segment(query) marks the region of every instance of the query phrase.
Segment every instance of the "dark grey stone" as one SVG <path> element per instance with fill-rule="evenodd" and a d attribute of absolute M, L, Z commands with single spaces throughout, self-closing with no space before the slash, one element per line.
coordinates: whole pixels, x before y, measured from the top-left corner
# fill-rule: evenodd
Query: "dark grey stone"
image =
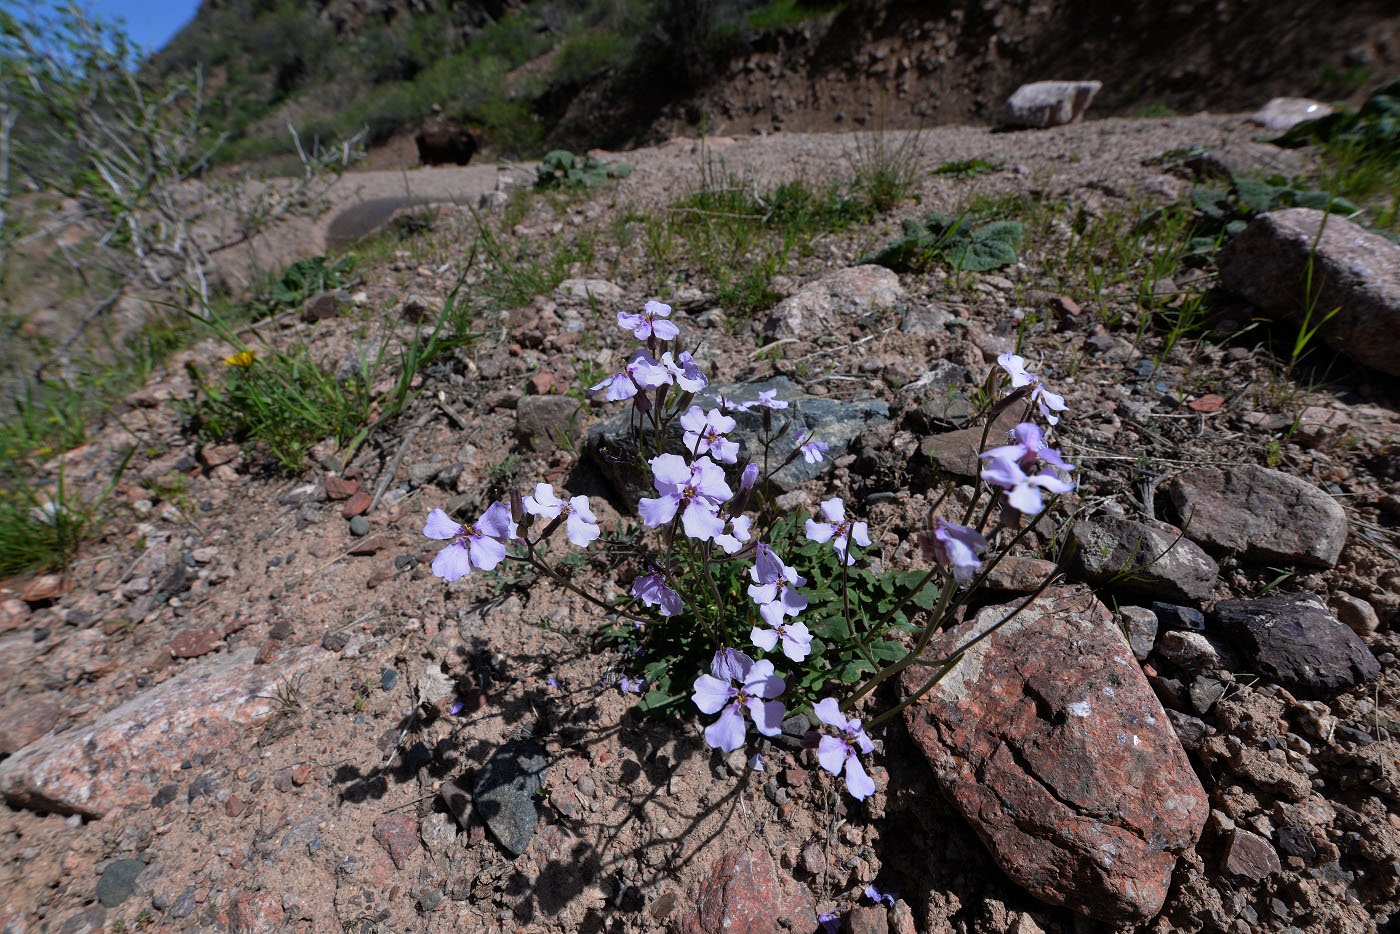
<path fill-rule="evenodd" d="M 535 395 L 521 397 L 516 406 L 516 436 L 536 450 L 552 447 L 556 438 L 565 437 L 571 443 L 577 443 L 580 437 L 582 415 L 580 402 L 571 396 L 559 395 Z"/>
<path fill-rule="evenodd" d="M 1177 710 L 1167 708 L 1166 712 L 1181 744 L 1189 753 L 1198 750 L 1208 733 L 1208 726 L 1203 720 Z"/>
<path fill-rule="evenodd" d="M 1284 826 L 1277 829 L 1274 835 L 1274 841 L 1277 851 L 1285 857 L 1296 857 L 1309 864 L 1316 860 L 1318 854 L 1306 829 L 1292 826 Z"/>
<path fill-rule="evenodd" d="M 152 798 L 151 806 L 154 808 L 160 808 L 165 806 L 172 802 L 179 794 L 179 789 L 178 785 L 172 784 L 168 784 L 161 787 Z"/>
<path fill-rule="evenodd" d="M 355 516 L 349 520 L 349 530 L 352 535 L 356 537 L 362 537 L 368 533 L 371 527 L 369 521 L 363 516 Z"/>
<path fill-rule="evenodd" d="M 123 859 L 112 862 L 103 872 L 97 884 L 96 896 L 100 904 L 108 908 L 115 908 L 127 900 L 132 894 L 137 878 L 146 867 L 145 863 L 137 859 Z"/>
<path fill-rule="evenodd" d="M 730 400 L 743 402 L 755 399 L 760 391 L 776 389 L 778 399 L 790 403 L 787 409 L 771 411 L 771 428 L 776 435 L 790 419 L 793 424 L 769 446 L 768 463 L 775 492 L 786 492 L 824 473 L 835 459 L 846 453 L 854 437 L 867 427 L 889 420 L 888 406 L 881 400 L 842 401 L 801 395 L 791 380 L 781 376 L 747 384 L 728 384 L 710 388 Z M 619 403 L 621 411 L 588 431 L 585 449 L 617 491 L 631 503 L 641 496 L 656 495 L 647 470 L 638 467 L 638 436 L 629 430 L 630 406 Z M 740 444 L 738 464 L 727 468 L 732 487 L 737 488 L 738 471 L 750 460 L 763 468 L 763 409 L 732 413 L 737 425 L 729 437 Z M 830 446 L 824 461 L 809 465 L 802 456 L 777 469 L 796 448 L 796 438 L 805 432 Z M 675 454 L 686 454 L 679 425 L 674 421 L 664 449 Z M 705 408 L 714 407 L 714 401 L 701 396 L 695 401 Z M 652 456 L 649 441 L 647 457 Z"/>
<path fill-rule="evenodd" d="M 1138 593 L 1175 600 L 1199 601 L 1209 596 L 1218 576 L 1218 565 L 1202 550 L 1171 527 L 1104 515 L 1076 520 L 1071 529 L 1070 540 L 1076 549 L 1073 560 L 1074 574 L 1093 584 L 1108 585 L 1121 592 Z"/>
<path fill-rule="evenodd" d="M 514 855 L 522 854 L 530 843 L 539 817 L 536 805 L 536 793 L 543 783 L 543 778 L 548 766 L 542 747 L 528 738 L 506 742 L 494 752 L 481 768 L 474 783 L 473 796 L 477 810 L 499 842 Z"/>
<path fill-rule="evenodd" d="M 1203 631 L 1205 627 L 1205 618 L 1203 613 L 1197 609 L 1161 601 L 1154 601 L 1151 605 L 1151 609 L 1156 615 L 1161 625 L 1168 629 L 1185 629 L 1195 631 Z"/>
<path fill-rule="evenodd" d="M 1119 617 L 1126 636 L 1137 660 L 1144 661 L 1153 650 L 1156 644 L 1159 627 L 1159 621 L 1156 614 L 1150 609 L 1134 606 L 1124 606 L 1119 608 Z"/>
<path fill-rule="evenodd" d="M 195 887 L 190 887 L 185 890 L 174 902 L 170 909 L 170 916 L 175 919 L 183 919 L 192 913 L 197 906 Z"/>
<path fill-rule="evenodd" d="M 191 782 L 187 792 L 187 799 L 190 803 L 200 797 L 214 794 L 217 789 L 213 776 L 206 773 L 199 776 Z"/>
<path fill-rule="evenodd" d="M 1334 617 L 1319 597 L 1311 594 L 1272 595 L 1261 599 L 1224 601 L 1215 607 L 1215 618 L 1222 632 L 1236 644 L 1243 655 L 1242 663 L 1246 668 L 1299 693 L 1333 693 L 1376 678 L 1381 674 L 1380 663 L 1356 634 Z"/>
<path fill-rule="evenodd" d="M 380 680 L 382 689 L 386 691 L 392 690 L 396 685 L 398 678 L 398 673 L 392 669 L 385 669 L 381 674 Z"/>

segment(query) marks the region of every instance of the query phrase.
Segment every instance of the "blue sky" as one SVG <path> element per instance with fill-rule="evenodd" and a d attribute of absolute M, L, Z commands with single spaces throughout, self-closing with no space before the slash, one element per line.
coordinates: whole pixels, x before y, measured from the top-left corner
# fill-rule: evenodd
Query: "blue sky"
<path fill-rule="evenodd" d="M 107 20 L 123 20 L 126 31 L 133 41 L 147 51 L 157 51 L 193 17 L 199 6 L 199 0 L 80 0 L 80 5 Z"/>

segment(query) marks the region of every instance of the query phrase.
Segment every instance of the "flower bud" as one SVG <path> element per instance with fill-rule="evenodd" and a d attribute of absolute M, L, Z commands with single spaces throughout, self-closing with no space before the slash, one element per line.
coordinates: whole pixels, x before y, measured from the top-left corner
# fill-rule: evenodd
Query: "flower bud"
<path fill-rule="evenodd" d="M 523 500 L 518 485 L 513 485 L 511 488 L 509 501 L 512 520 L 518 524 L 525 523 L 527 514 L 524 509 Z"/>
<path fill-rule="evenodd" d="M 744 469 L 741 474 L 740 483 L 740 493 L 746 493 L 752 489 L 758 477 L 759 472 L 759 468 L 756 463 L 750 462 Z"/>

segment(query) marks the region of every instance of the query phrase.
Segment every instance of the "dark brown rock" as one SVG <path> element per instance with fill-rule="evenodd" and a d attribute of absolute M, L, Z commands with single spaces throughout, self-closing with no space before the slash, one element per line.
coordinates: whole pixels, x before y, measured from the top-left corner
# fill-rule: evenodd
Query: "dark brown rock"
<path fill-rule="evenodd" d="M 419 831 L 417 817 L 406 811 L 397 811 L 380 818 L 374 824 L 373 833 L 374 839 L 382 845 L 398 869 L 403 869 L 413 854 L 417 851 L 419 843 Z"/>
<path fill-rule="evenodd" d="M 1310 483 L 1275 470 L 1253 465 L 1226 468 L 1202 467 L 1190 469 L 1170 482 L 1166 488 L 1188 538 L 1214 554 L 1235 553 L 1250 562 L 1285 562 L 1318 567 L 1334 566 L 1346 541 L 1348 524 L 1344 511 L 1330 496 Z"/>
<path fill-rule="evenodd" d="M 889 934 L 888 912 L 883 907 L 863 906 L 852 910 L 846 920 L 846 929 L 852 934 Z"/>
<path fill-rule="evenodd" d="M 1222 284 L 1265 311 L 1301 319 L 1311 307 L 1310 326 L 1322 325 L 1318 334 L 1332 346 L 1364 365 L 1394 376 L 1400 376 L 1400 246 L 1339 216 L 1306 207 L 1264 213 L 1218 252 L 1217 263 Z"/>
<path fill-rule="evenodd" d="M 386 535 L 376 534 L 355 541 L 347 548 L 347 554 L 355 556 L 370 556 L 392 546 L 392 542 Z"/>
<path fill-rule="evenodd" d="M 920 701 L 905 710 L 910 733 L 931 764 L 940 788 L 971 824 L 1007 875 L 1040 899 L 1105 921 L 1141 921 L 1157 914 L 1168 892 L 1178 853 L 1195 844 L 1208 813 L 1207 798 L 1168 720 L 1108 609 L 1080 588 L 1055 588 L 967 652 L 961 662 Z M 938 658 L 985 632 L 1014 609 L 1014 605 L 985 608 L 976 618 L 934 639 L 927 654 Z M 906 693 L 921 688 L 927 669 L 913 667 L 901 679 Z"/>
<path fill-rule="evenodd" d="M 362 489 L 356 491 L 346 499 L 341 511 L 342 518 L 349 519 L 362 514 L 371 506 L 372 497 Z"/>
<path fill-rule="evenodd" d="M 320 293 L 306 300 L 302 312 L 302 320 L 308 323 L 314 323 L 338 316 L 343 306 L 348 303 L 348 297 L 342 292 L 334 291 Z"/>
<path fill-rule="evenodd" d="M 1328 610 L 1320 597 L 1309 594 L 1279 595 L 1252 600 L 1223 601 L 1214 608 L 1217 623 L 1222 632 L 1239 647 L 1246 668 L 1297 692 L 1308 693 L 1333 693 L 1379 677 L 1380 664 L 1363 641 Z"/>
<path fill-rule="evenodd" d="M 753 850 L 735 850 L 719 858 L 706 877 L 690 890 L 689 903 L 679 920 L 678 929 L 684 934 L 769 934 L 784 927 L 799 932 L 815 927 L 815 910 L 804 888 L 780 874 L 772 858 L 765 849 Z"/>
<path fill-rule="evenodd" d="M 1218 577 L 1219 567 L 1211 557 L 1173 527 L 1111 516 L 1095 516 L 1076 521 L 1071 528 L 1070 541 L 1077 548 L 1073 560 L 1075 576 L 1090 583 L 1110 585 L 1116 591 L 1145 594 L 1176 600 L 1200 601 L 1209 595 Z"/>
<path fill-rule="evenodd" d="M 480 147 L 480 137 L 472 130 L 440 114 L 436 114 L 426 120 L 416 133 L 414 138 L 420 162 L 427 166 L 447 164 L 466 165 Z"/>
<path fill-rule="evenodd" d="M 1245 878 L 1254 882 L 1262 881 L 1271 875 L 1282 871 L 1280 860 L 1272 845 L 1263 837 L 1245 830 L 1236 829 L 1231 832 L 1225 851 L 1222 868 L 1228 874 Z"/>

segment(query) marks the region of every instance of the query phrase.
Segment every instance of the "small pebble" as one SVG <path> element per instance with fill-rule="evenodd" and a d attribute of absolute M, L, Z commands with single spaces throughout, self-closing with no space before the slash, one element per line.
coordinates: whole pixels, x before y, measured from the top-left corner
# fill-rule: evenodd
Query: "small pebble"
<path fill-rule="evenodd" d="M 380 680 L 383 690 L 388 691 L 392 690 L 397 683 L 398 675 L 396 671 L 391 669 L 387 669 L 382 672 Z"/>
<path fill-rule="evenodd" d="M 370 530 L 370 524 L 368 520 L 362 516 L 354 516 L 349 523 L 349 529 L 352 535 L 359 537 L 366 535 Z"/>

